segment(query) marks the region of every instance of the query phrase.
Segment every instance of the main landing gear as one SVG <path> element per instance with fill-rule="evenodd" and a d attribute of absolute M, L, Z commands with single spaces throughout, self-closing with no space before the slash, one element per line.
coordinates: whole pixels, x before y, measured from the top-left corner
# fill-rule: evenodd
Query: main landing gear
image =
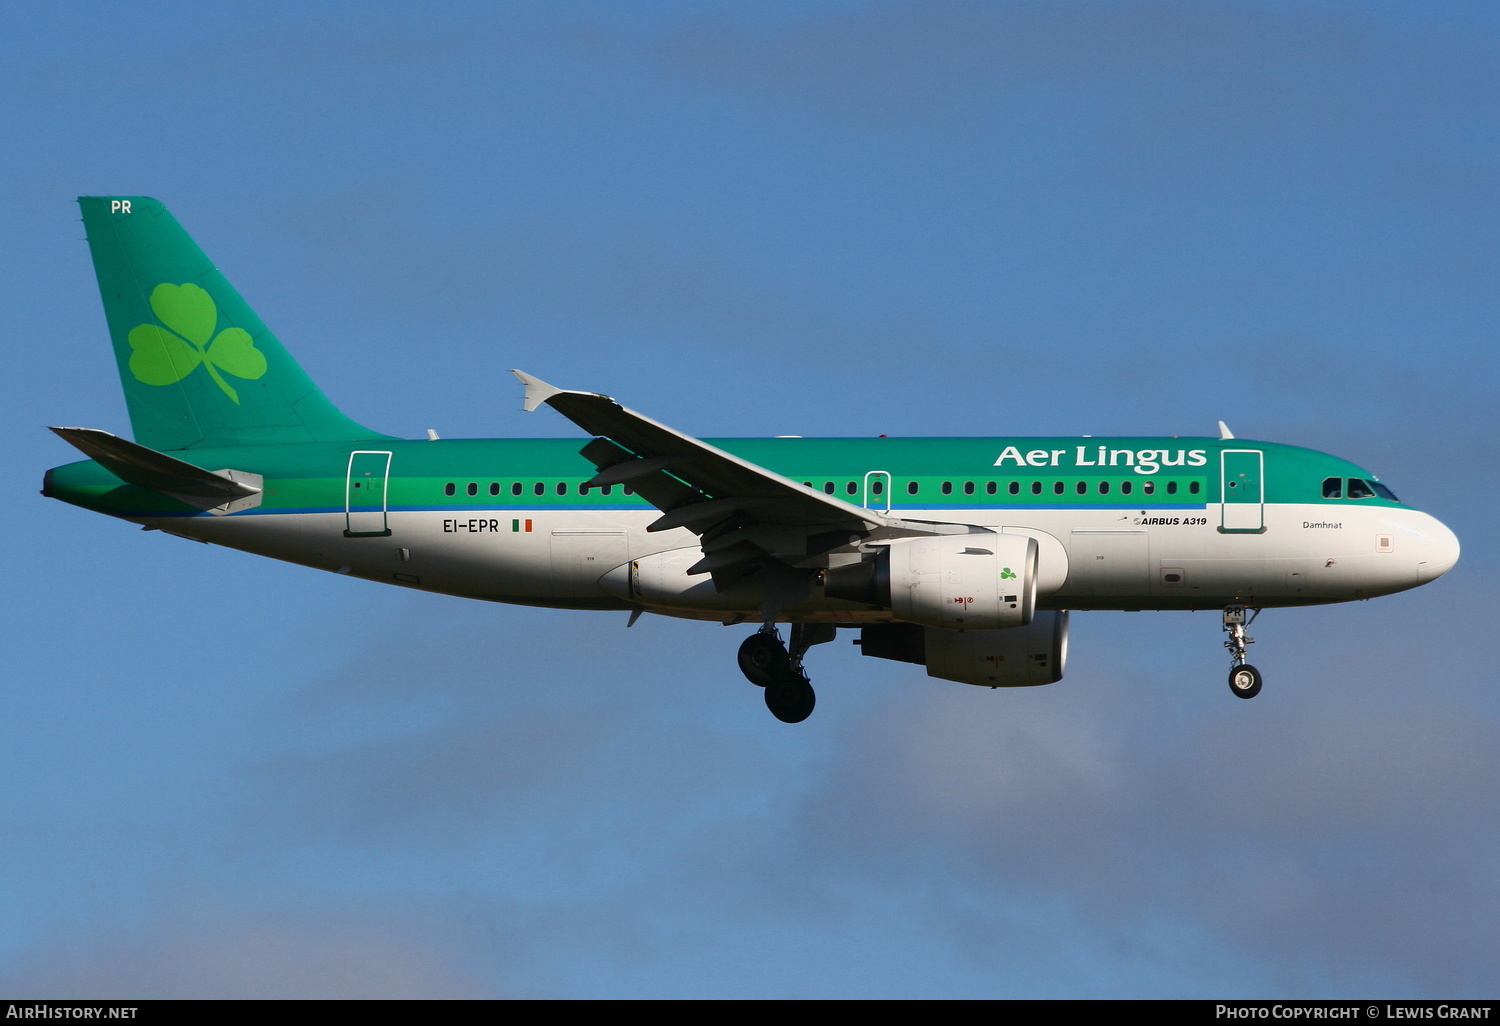
<path fill-rule="evenodd" d="M 1261 673 L 1254 667 L 1245 662 L 1247 646 L 1256 640 L 1246 633 L 1247 628 L 1259 614 L 1259 609 L 1250 609 L 1248 617 L 1246 607 L 1230 606 L 1223 610 L 1223 630 L 1229 634 L 1229 639 L 1224 644 L 1231 654 L 1232 663 L 1228 678 L 1230 690 L 1239 698 L 1251 699 L 1260 693 L 1263 681 Z"/>
<path fill-rule="evenodd" d="M 790 650 L 784 645 L 774 624 L 767 623 L 741 644 L 738 654 L 739 667 L 751 682 L 765 689 L 764 697 L 767 707 L 776 718 L 787 723 L 802 722 L 812 713 L 817 697 L 802 666 L 802 657 L 812 645 L 832 641 L 837 629 L 831 624 L 792 624 Z"/>

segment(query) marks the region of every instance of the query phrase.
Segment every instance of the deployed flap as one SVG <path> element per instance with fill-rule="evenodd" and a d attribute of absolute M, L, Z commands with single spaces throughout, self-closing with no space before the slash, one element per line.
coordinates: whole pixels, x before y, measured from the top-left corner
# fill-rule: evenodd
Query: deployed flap
<path fill-rule="evenodd" d="M 211 471 L 101 430 L 71 427 L 51 427 L 52 431 L 125 482 L 157 490 L 202 509 L 217 513 L 226 513 L 259 505 L 264 480 L 260 475 L 234 470 Z"/>
<path fill-rule="evenodd" d="M 609 396 L 559 389 L 519 370 L 511 371 L 526 385 L 526 409 L 546 403 L 587 432 L 611 440 L 621 452 L 605 463 L 606 455 L 598 449 L 584 452 L 601 472 L 595 481 L 632 481 L 632 488 L 667 514 L 653 527 L 688 526 L 699 534 L 736 513 L 751 516 L 757 523 L 830 529 L 836 527 L 870 532 L 882 523 L 871 511 L 812 489 L 625 408 Z M 648 490 L 634 485 L 660 473 L 692 486 L 671 503 L 657 502 Z M 698 503 L 705 504 L 700 516 L 687 508 Z"/>

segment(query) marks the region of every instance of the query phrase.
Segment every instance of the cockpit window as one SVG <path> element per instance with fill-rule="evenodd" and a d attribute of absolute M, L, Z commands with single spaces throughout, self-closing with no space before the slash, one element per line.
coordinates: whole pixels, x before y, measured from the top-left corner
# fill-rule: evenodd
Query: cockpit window
<path fill-rule="evenodd" d="M 1337 499 L 1342 497 L 1342 478 L 1336 477 L 1329 477 L 1324 480 L 1322 486 L 1322 497 L 1328 499 Z"/>
<path fill-rule="evenodd" d="M 1397 497 L 1388 487 L 1377 481 L 1370 481 L 1370 485 L 1380 497 L 1395 502 L 1401 501 Z"/>
<path fill-rule="evenodd" d="M 1367 482 L 1361 479 L 1351 477 L 1348 481 L 1347 497 L 1351 499 L 1359 499 L 1373 497 L 1375 493 Z"/>

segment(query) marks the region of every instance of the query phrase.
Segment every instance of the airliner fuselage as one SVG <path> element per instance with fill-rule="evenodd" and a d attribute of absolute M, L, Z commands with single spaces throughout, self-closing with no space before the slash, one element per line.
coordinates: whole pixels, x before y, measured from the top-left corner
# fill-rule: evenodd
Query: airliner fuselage
<path fill-rule="evenodd" d="M 875 439 L 718 440 L 716 445 L 806 485 L 906 520 L 959 523 L 1038 539 L 1038 607 L 1062 609 L 1217 609 L 1226 605 L 1287 606 L 1368 598 L 1414 587 L 1443 574 L 1457 559 L 1456 541 L 1437 519 L 1376 493 L 1374 476 L 1350 462 L 1304 448 L 1235 439 Z M 325 444 L 195 451 L 194 462 L 257 472 L 265 478 L 264 497 L 256 507 L 219 517 L 122 481 L 93 461 L 53 470 L 48 487 L 54 497 L 172 533 L 379 582 L 493 601 L 588 609 L 635 609 L 721 621 L 734 613 L 758 620 L 759 605 L 689 594 L 631 595 L 609 572 L 635 561 L 701 559 L 699 537 L 685 528 L 647 532 L 660 513 L 624 485 L 584 487 L 595 472 L 570 440 L 390 441 L 378 449 Z M 891 612 L 820 596 L 815 591 L 784 610 L 787 616 L 843 622 L 887 622 Z M 856 559 L 862 545 L 847 543 L 809 558 L 821 570 Z M 1007 451 L 1045 453 L 1048 462 L 1036 467 L 997 461 Z M 1142 452 L 1167 454 L 1144 468 L 1134 457 Z"/>

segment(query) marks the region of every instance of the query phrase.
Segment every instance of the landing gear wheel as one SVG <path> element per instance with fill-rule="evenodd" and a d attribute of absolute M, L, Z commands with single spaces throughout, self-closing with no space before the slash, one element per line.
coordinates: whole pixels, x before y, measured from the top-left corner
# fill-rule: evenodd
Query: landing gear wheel
<path fill-rule="evenodd" d="M 805 720 L 813 711 L 816 699 L 815 692 L 807 677 L 799 673 L 790 672 L 766 685 L 765 700 L 768 709 L 777 719 L 787 723 L 796 723 Z"/>
<path fill-rule="evenodd" d="M 1260 693 L 1262 686 L 1262 676 L 1256 668 L 1246 663 L 1232 668 L 1229 674 L 1228 681 L 1231 690 L 1238 698 L 1249 699 L 1254 697 Z"/>
<path fill-rule="evenodd" d="M 766 687 L 790 671 L 790 658 L 784 646 L 774 633 L 756 633 L 747 637 L 740 647 L 738 653 L 738 663 L 741 670 L 750 681 L 760 687 Z"/>
<path fill-rule="evenodd" d="M 1245 662 L 1246 649 L 1255 639 L 1249 636 L 1246 629 L 1259 615 L 1259 608 L 1247 611 L 1244 606 L 1225 606 L 1223 613 L 1223 631 L 1230 636 L 1224 644 L 1231 654 L 1231 668 L 1228 678 L 1229 688 L 1238 698 L 1249 699 L 1259 694 L 1262 686 L 1262 677 L 1258 670 Z"/>

